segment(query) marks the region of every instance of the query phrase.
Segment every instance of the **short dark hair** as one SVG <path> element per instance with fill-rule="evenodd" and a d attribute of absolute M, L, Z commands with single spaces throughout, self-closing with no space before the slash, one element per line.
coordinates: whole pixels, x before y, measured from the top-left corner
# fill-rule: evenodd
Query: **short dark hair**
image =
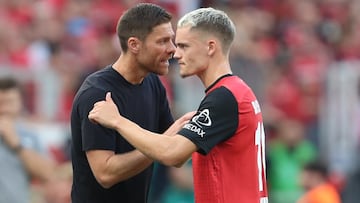
<path fill-rule="evenodd" d="M 10 77 L 1 77 L 0 80 L 0 90 L 3 91 L 12 89 L 16 88 L 20 88 L 20 84 L 15 78 L 8 76 Z"/>
<path fill-rule="evenodd" d="M 154 27 L 161 24 L 170 22 L 173 16 L 163 8 L 157 5 L 149 3 L 141 3 L 126 11 L 120 18 L 117 27 L 117 34 L 120 41 L 120 44 L 123 52 L 127 52 L 128 48 L 127 44 L 127 40 L 131 37 L 135 37 L 141 40 L 144 40 L 152 30 Z"/>
<path fill-rule="evenodd" d="M 329 177 L 328 176 L 328 168 L 326 164 L 323 161 L 319 160 L 314 160 L 304 165 L 303 170 L 319 174 L 320 175 L 325 178 Z"/>

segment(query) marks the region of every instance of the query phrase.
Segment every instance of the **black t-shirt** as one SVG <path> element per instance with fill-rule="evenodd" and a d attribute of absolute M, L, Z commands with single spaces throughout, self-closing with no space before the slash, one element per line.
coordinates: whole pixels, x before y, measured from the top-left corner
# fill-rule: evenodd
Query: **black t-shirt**
<path fill-rule="evenodd" d="M 140 85 L 133 85 L 128 82 L 116 71 L 110 66 L 107 67 L 92 74 L 86 78 L 74 99 L 71 117 L 72 145 L 73 180 L 72 193 L 72 203 L 117 203 L 121 202 L 142 203 L 146 202 L 153 167 L 149 167 L 139 174 L 125 181 L 120 182 L 108 189 L 101 187 L 96 180 L 88 163 L 85 152 L 89 150 L 111 150 L 118 154 L 128 152 L 135 149 L 114 130 L 103 127 L 89 121 L 88 114 L 96 102 L 105 99 L 106 92 L 111 92 L 112 98 L 117 105 L 119 110 L 122 115 L 136 123 L 143 128 L 154 132 L 161 133 L 165 131 L 173 122 L 168 103 L 165 89 L 158 77 L 154 74 L 149 74 Z"/>

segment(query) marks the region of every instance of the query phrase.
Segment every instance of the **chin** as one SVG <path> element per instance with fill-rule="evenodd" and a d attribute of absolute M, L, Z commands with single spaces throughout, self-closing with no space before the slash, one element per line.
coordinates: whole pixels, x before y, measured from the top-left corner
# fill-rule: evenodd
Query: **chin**
<path fill-rule="evenodd" d="M 168 69 L 164 70 L 156 71 L 155 73 L 159 75 L 164 75 L 168 74 Z"/>
<path fill-rule="evenodd" d="M 180 73 L 180 75 L 183 79 L 184 78 L 191 76 L 191 74 L 184 73 Z"/>

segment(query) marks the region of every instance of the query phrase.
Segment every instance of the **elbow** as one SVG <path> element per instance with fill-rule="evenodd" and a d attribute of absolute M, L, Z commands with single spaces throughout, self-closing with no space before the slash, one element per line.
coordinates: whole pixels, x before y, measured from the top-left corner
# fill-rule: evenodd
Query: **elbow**
<path fill-rule="evenodd" d="M 100 186 L 105 189 L 108 189 L 112 187 L 113 185 L 114 184 L 104 183 L 105 182 L 101 183 L 99 181 Z"/>
<path fill-rule="evenodd" d="M 166 159 L 162 159 L 164 160 L 159 160 L 161 164 L 162 163 L 164 165 L 169 166 L 179 167 L 178 166 L 180 167 L 180 163 L 179 163 L 176 161 L 169 159 L 170 160 Z"/>
<path fill-rule="evenodd" d="M 153 158 L 163 164 L 167 166 L 180 167 L 190 158 L 193 152 L 194 151 L 186 148 L 185 148 L 178 142 L 173 141 L 172 143 L 166 143 L 165 145 L 158 147 L 157 151 L 155 153 Z"/>
<path fill-rule="evenodd" d="M 183 166 L 186 161 L 182 161 L 184 162 L 180 162 L 174 165 L 173 166 L 177 168 L 179 168 Z"/>
<path fill-rule="evenodd" d="M 97 177 L 96 178 L 97 181 L 100 185 L 102 187 L 105 189 L 107 189 L 111 188 L 114 184 L 114 183 L 111 178 L 112 177 L 107 176 L 109 175 L 103 174 L 105 175 L 100 175 Z"/>

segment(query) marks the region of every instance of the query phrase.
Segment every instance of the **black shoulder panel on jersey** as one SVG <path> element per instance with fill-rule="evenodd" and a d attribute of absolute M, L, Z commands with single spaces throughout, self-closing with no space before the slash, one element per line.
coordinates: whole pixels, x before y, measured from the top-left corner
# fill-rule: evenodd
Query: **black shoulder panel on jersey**
<path fill-rule="evenodd" d="M 206 154 L 214 147 L 218 144 L 226 140 L 231 137 L 235 133 L 238 126 L 239 121 L 238 112 L 238 104 L 236 99 L 230 90 L 224 87 L 219 87 L 208 94 L 201 103 L 197 113 L 188 124 L 187 123 L 179 133 L 189 139 L 197 145 L 199 149 L 199 153 Z"/>

